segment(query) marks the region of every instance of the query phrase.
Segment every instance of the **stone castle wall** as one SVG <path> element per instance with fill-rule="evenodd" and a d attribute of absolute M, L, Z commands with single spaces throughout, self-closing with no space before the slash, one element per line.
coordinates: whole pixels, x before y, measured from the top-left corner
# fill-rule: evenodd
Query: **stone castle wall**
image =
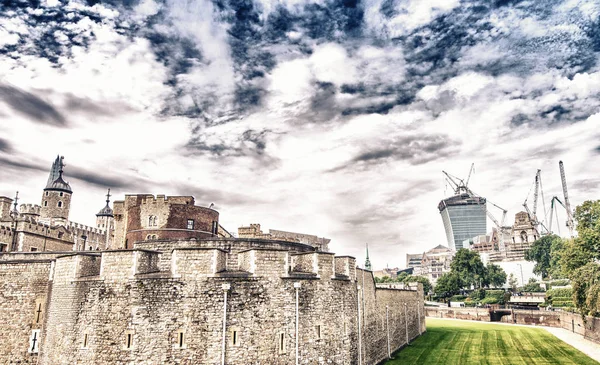
<path fill-rule="evenodd" d="M 409 341 L 424 330 L 423 290 L 376 289 L 371 271 L 356 270 L 354 258 L 316 252 L 298 254 L 281 248 L 251 247 L 235 252 L 235 266 L 228 250 L 217 247 L 174 247 L 169 252 L 139 249 L 63 255 L 20 253 L 0 255 L 0 288 L 12 298 L 13 308 L 1 312 L 0 339 L 6 345 L 0 348 L 0 362 L 32 363 L 39 356 L 39 364 L 74 364 L 128 363 L 145 364 L 171 363 L 188 364 L 220 364 L 222 353 L 223 305 L 227 291 L 226 364 L 290 364 L 295 362 L 296 283 L 298 283 L 299 353 L 300 364 L 358 364 L 359 352 L 364 364 L 375 364 L 388 357 L 388 333 L 391 352 L 406 344 L 407 328 Z M 37 298 L 44 297 L 47 314 L 42 332 L 40 355 L 26 353 L 32 316 Z M 8 335 L 15 328 L 20 328 L 18 335 Z M 361 337 L 357 332 L 361 320 Z"/>

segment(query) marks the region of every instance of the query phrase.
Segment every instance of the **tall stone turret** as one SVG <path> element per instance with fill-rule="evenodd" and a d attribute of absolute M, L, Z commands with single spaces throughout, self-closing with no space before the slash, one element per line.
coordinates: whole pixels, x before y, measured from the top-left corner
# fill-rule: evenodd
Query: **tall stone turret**
<path fill-rule="evenodd" d="M 109 248 L 112 237 L 114 233 L 114 218 L 113 209 L 110 208 L 110 190 L 109 188 L 106 197 L 106 204 L 96 215 L 96 226 L 98 229 L 105 230 L 105 245 L 104 249 Z"/>
<path fill-rule="evenodd" d="M 71 200 L 72 190 L 69 184 L 63 178 L 63 170 L 64 166 L 63 161 L 63 156 L 54 161 L 50 175 L 49 180 L 55 176 L 54 170 L 58 166 L 58 176 L 51 182 L 47 183 L 43 193 L 40 212 L 40 220 L 49 221 L 56 223 L 61 223 L 65 224 L 68 220 Z"/>

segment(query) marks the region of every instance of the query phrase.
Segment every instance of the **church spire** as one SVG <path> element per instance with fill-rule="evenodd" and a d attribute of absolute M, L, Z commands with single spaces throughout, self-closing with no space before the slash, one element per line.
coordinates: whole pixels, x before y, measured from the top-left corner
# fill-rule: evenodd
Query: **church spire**
<path fill-rule="evenodd" d="M 372 270 L 371 262 L 370 262 L 368 250 L 368 242 L 366 245 L 366 253 L 365 268 L 368 270 Z"/>

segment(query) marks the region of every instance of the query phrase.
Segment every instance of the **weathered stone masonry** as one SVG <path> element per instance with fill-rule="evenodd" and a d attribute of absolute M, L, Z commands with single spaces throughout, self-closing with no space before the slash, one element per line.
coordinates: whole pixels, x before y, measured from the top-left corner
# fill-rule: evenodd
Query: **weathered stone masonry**
<path fill-rule="evenodd" d="M 224 284 L 230 284 L 227 293 L 225 344 L 225 364 L 294 364 L 296 357 L 296 289 L 293 284 L 298 283 L 299 332 L 298 351 L 300 364 L 360 364 L 376 364 L 388 357 L 388 332 L 391 352 L 402 346 L 425 329 L 422 290 L 376 289 L 371 272 L 356 269 L 355 258 L 308 250 L 306 245 L 274 241 L 214 240 L 146 241 L 129 250 L 61 254 L 37 253 L 8 253 L 0 256 L 0 292 L 3 296 L 0 312 L 0 339 L 5 344 L 0 349 L 0 363 L 79 364 L 220 364 L 222 360 L 223 332 Z M 41 329 L 39 354 L 28 353 L 33 329 Z M 34 322 L 40 302 L 44 308 L 39 322 Z M 360 305 L 361 337 L 357 336 Z"/>

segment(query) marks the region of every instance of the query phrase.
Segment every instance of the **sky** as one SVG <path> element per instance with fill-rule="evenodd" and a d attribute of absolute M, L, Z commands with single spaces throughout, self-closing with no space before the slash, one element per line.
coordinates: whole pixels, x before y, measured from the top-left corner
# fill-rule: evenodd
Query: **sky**
<path fill-rule="evenodd" d="M 537 169 L 541 169 L 546 206 L 554 194 L 562 198 L 558 161 L 563 159 L 572 206 L 600 196 L 600 4 L 596 1 L 560 0 L 212 0 L 86 0 L 5 0 L 0 3 L 0 195 L 12 197 L 18 189 L 21 202 L 39 204 L 52 162 L 58 154 L 65 157 L 65 178 L 74 189 L 70 220 L 93 225 L 110 186 L 114 199 L 137 193 L 195 196 L 198 205 L 216 204 L 222 226 L 235 233 L 239 226 L 260 222 L 263 227 L 312 234 L 332 239 L 330 250 L 364 261 L 366 243 L 374 268 L 404 266 L 406 253 L 419 253 L 447 242 L 437 203 L 453 193 L 442 175 L 442 169 L 464 179 L 474 163 L 469 185 L 473 191 L 509 211 L 505 222 L 510 224 L 529 195 Z M 500 220 L 502 211 L 490 207 L 490 212 Z"/>

